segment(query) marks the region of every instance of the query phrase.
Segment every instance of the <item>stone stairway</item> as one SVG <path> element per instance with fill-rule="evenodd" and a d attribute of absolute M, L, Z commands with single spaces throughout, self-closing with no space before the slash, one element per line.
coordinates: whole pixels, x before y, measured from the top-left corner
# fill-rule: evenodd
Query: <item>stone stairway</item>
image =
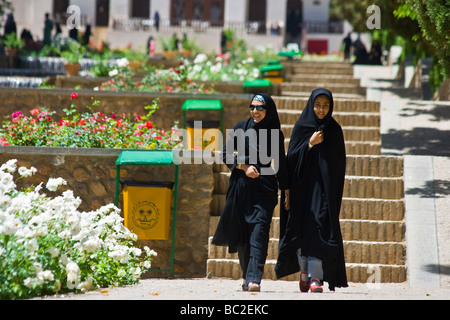
<path fill-rule="evenodd" d="M 380 115 L 379 102 L 367 101 L 362 97 L 346 98 L 347 85 L 339 86 L 340 82 L 349 81 L 353 73 L 351 65 L 340 63 L 309 63 L 302 62 L 288 69 L 287 79 L 306 79 L 307 75 L 300 73 L 307 69 L 308 74 L 319 75 L 323 82 L 322 86 L 331 89 L 335 97 L 335 106 L 333 115 L 343 128 L 346 143 L 347 161 L 346 176 L 340 220 L 344 245 L 348 282 L 397 283 L 406 281 L 407 269 L 405 264 L 406 256 L 404 210 L 403 167 L 403 157 L 381 156 Z M 237 254 L 229 255 L 226 247 L 219 247 L 210 244 L 224 205 L 230 172 L 225 165 L 214 165 L 215 186 L 210 224 L 209 254 L 207 264 L 207 272 L 209 277 L 224 277 L 238 280 L 241 276 Z M 311 90 L 295 95 L 283 90 L 282 96 L 274 97 L 286 139 L 285 143 L 287 148 L 294 123 L 299 117 L 312 89 L 319 86 L 313 85 Z M 278 254 L 279 232 L 279 204 L 275 209 L 271 227 L 268 255 L 264 275 L 265 279 L 276 279 L 274 268 Z M 286 277 L 282 280 L 298 280 L 298 274 Z M 292 88 L 290 83 L 284 83 L 283 88 Z M 353 79 L 353 86 L 358 87 L 357 82 Z M 310 89 L 305 85 L 302 90 Z M 334 84 L 334 90 L 329 84 Z"/>

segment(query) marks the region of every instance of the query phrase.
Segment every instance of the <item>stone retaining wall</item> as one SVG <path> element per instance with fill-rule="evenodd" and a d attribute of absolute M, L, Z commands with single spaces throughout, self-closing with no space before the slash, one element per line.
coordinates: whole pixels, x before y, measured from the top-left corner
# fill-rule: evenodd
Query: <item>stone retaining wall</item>
<path fill-rule="evenodd" d="M 88 211 L 95 210 L 106 204 L 114 203 L 116 168 L 115 162 L 122 150 L 100 149 L 81 149 L 30 147 L 0 147 L 0 162 L 4 163 L 11 159 L 18 159 L 18 166 L 35 167 L 38 171 L 34 176 L 26 179 L 19 179 L 17 183 L 19 187 L 26 187 L 32 184 L 36 186 L 42 182 L 46 183 L 50 177 L 63 177 L 67 182 L 67 186 L 63 186 L 60 191 L 55 193 L 44 191 L 49 196 L 57 196 L 62 191 L 69 189 L 74 191 L 74 195 L 80 197 L 82 201 L 79 211 Z M 208 242 L 210 211 L 214 181 L 212 165 L 204 164 L 181 164 L 179 171 L 175 257 L 175 276 L 188 278 L 205 276 L 208 251 Z M 121 181 L 127 180 L 146 181 L 174 181 L 174 167 L 162 166 L 122 166 L 120 173 Z M 169 268 L 171 240 L 138 240 L 138 244 L 147 245 L 158 253 L 151 267 L 165 269 Z M 143 277 L 159 277 L 164 276 L 159 272 L 149 272 Z M 118 208 L 122 208 L 122 199 L 120 195 Z"/>

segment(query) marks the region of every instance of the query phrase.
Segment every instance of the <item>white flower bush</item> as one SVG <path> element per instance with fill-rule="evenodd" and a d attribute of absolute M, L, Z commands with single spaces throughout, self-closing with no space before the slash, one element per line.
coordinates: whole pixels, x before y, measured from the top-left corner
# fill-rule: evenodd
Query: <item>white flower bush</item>
<path fill-rule="evenodd" d="M 236 81 L 253 80 L 259 77 L 260 73 L 259 69 L 254 66 L 255 61 L 250 57 L 239 62 L 231 61 L 220 56 L 210 59 L 204 54 L 198 54 L 192 63 L 186 59 L 182 62 L 187 69 L 187 73 L 189 78 L 202 81 Z"/>
<path fill-rule="evenodd" d="M 138 237 L 123 226 L 123 219 L 118 208 L 111 204 L 104 206 L 97 210 L 89 212 L 77 211 L 81 201 L 71 190 L 63 192 L 61 196 L 52 198 L 41 192 L 43 188 L 42 183 L 36 187 L 30 187 L 25 190 L 17 191 L 13 175 L 17 170 L 16 159 L 7 162 L 0 167 L 0 299 L 18 299 L 67 292 L 83 292 L 97 288 L 133 284 L 138 282 L 142 273 L 150 268 L 152 257 L 156 256 L 155 252 L 146 247 L 141 250 L 132 244 Z M 63 178 L 57 178 L 48 180 L 46 187 L 49 191 L 57 191 L 58 187 L 67 183 Z M 35 168 L 20 167 L 17 171 L 19 179 L 27 177 L 37 172 Z"/>

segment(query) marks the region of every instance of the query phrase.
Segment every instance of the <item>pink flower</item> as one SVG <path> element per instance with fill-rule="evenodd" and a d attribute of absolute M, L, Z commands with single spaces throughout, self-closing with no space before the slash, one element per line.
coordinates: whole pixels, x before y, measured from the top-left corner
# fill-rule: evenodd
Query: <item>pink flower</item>
<path fill-rule="evenodd" d="M 34 109 L 33 109 L 29 112 L 33 115 L 35 115 L 40 113 L 42 111 L 40 109 L 36 108 Z"/>
<path fill-rule="evenodd" d="M 75 92 L 73 92 L 70 97 L 71 100 L 77 98 L 78 98 L 78 94 Z"/>

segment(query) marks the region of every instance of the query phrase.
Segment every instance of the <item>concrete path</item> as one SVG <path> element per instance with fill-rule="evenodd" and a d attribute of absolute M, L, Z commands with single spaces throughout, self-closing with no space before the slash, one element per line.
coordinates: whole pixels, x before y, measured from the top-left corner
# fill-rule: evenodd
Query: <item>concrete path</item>
<path fill-rule="evenodd" d="M 404 88 L 404 81 L 394 81 L 397 71 L 395 67 L 356 66 L 354 74 L 362 79 L 362 85 L 368 87 L 367 96 L 369 100 L 380 101 L 381 115 L 382 154 L 404 155 L 404 174 L 406 229 L 409 286 L 413 288 L 450 288 L 450 102 L 436 101 L 423 101 L 419 90 Z"/>

